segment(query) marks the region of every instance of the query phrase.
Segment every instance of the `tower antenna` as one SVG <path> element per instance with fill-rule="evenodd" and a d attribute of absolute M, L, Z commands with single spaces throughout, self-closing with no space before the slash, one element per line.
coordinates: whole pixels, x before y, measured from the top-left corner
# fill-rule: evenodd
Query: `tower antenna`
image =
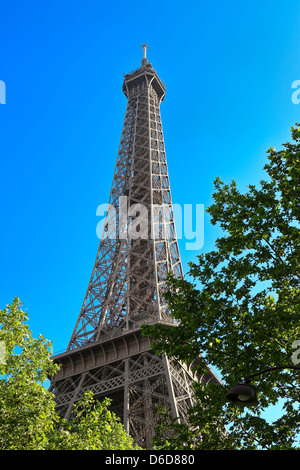
<path fill-rule="evenodd" d="M 147 44 L 148 43 L 145 43 L 140 46 L 141 47 L 143 48 L 143 52 L 142 65 L 146 65 L 148 63 L 147 56 L 147 49 L 151 49 L 150 48 Z"/>

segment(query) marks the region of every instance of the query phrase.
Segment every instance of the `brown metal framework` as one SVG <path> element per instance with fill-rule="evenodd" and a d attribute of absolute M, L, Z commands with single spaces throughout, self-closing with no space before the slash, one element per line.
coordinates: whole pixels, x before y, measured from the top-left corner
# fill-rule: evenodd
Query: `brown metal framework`
<path fill-rule="evenodd" d="M 128 100 L 109 202 L 114 210 L 108 211 L 96 259 L 82 308 L 73 332 L 66 352 L 54 357 L 54 361 L 61 364 L 61 371 L 51 380 L 51 389 L 56 397 L 57 407 L 66 418 L 70 417 L 74 402 L 82 397 L 85 390 L 92 390 L 96 398 L 101 399 L 108 395 L 113 400 L 112 409 L 121 417 L 124 427 L 141 447 L 150 449 L 157 418 L 156 409 L 159 404 L 164 406 L 173 417 L 179 417 L 182 422 L 187 421 L 187 411 L 193 401 L 193 381 L 219 381 L 208 367 L 205 376 L 200 377 L 195 374 L 192 365 L 177 364 L 165 355 L 157 356 L 151 347 L 151 338 L 141 337 L 140 324 L 161 322 L 176 327 L 163 298 L 167 273 L 171 271 L 177 276 L 183 275 L 176 233 L 160 112 L 160 105 L 165 95 L 165 87 L 147 59 L 145 45 L 142 67 L 124 76 L 123 91 Z M 141 210 L 147 211 L 146 223 L 130 232 Z"/>

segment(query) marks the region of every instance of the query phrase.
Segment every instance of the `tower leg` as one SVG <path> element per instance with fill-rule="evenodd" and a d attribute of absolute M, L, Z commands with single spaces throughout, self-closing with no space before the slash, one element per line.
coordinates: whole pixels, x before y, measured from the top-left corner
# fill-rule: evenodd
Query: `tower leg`
<path fill-rule="evenodd" d="M 171 417 L 180 417 L 182 423 L 187 421 L 187 410 L 193 403 L 193 382 L 197 379 L 186 365 L 180 364 L 175 364 L 165 355 L 156 355 L 151 348 L 145 348 L 141 351 L 137 351 L 137 344 L 132 341 L 134 337 L 127 338 L 127 348 L 124 348 L 124 357 L 121 357 L 121 349 L 114 348 L 115 358 L 108 361 L 108 354 L 103 356 L 104 350 L 102 345 L 93 346 L 93 352 L 89 348 L 73 351 L 60 357 L 61 371 L 52 380 L 52 391 L 55 395 L 57 408 L 65 418 L 69 419 L 75 402 L 81 399 L 87 390 L 91 390 L 96 400 L 102 400 L 106 397 L 112 398 L 111 409 L 121 420 L 125 429 L 130 433 L 136 443 L 143 448 L 150 449 L 159 417 L 157 411 L 158 406 L 165 408 Z M 130 347 L 133 353 L 128 355 Z"/>

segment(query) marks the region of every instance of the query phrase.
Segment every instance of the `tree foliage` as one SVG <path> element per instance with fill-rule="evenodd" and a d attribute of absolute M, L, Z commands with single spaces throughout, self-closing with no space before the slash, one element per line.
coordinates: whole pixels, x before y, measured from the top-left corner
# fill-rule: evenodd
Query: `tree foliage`
<path fill-rule="evenodd" d="M 91 391 L 85 393 L 84 398 L 74 405 L 73 415 L 71 420 L 60 420 L 60 426 L 54 430 L 49 437 L 48 442 L 45 448 L 49 450 L 136 450 L 140 448 L 134 444 L 132 439 L 125 431 L 118 417 L 108 409 L 111 402 L 110 398 L 106 398 L 101 402 L 94 400 Z"/>
<path fill-rule="evenodd" d="M 101 403 L 95 400 L 90 392 L 85 395 L 82 400 L 75 405 L 71 420 L 67 421 L 61 418 L 55 409 L 55 402 L 52 393 L 47 390 L 44 385 L 48 378 L 57 372 L 58 368 L 51 360 L 51 343 L 40 335 L 38 339 L 33 338 L 32 333 L 27 323 L 28 319 L 26 314 L 21 308 L 20 300 L 16 297 L 12 304 L 0 311 L 0 342 L 2 346 L 0 361 L 0 450 L 57 450 L 106 449 L 111 450 L 122 449 L 138 449 L 131 437 L 125 432 L 121 423 L 114 413 L 109 410 L 110 401 L 106 399 Z"/>
<path fill-rule="evenodd" d="M 213 225 L 218 224 L 222 230 L 222 236 L 215 241 L 215 250 L 198 255 L 196 263 L 189 263 L 191 281 L 169 277 L 166 297 L 173 315 L 179 324 L 174 329 L 163 325 L 143 326 L 144 334 L 154 337 L 156 352 L 165 352 L 181 361 L 190 361 L 200 356 L 199 368 L 203 369 L 205 363 L 211 364 L 222 379 L 222 385 L 196 385 L 197 405 L 190 410 L 192 423 L 196 428 L 194 439 L 195 447 L 203 449 L 221 448 L 228 449 L 285 449 L 296 448 L 300 424 L 299 396 L 300 392 L 300 370 L 277 370 L 257 377 L 251 381 L 259 389 L 259 405 L 252 409 L 241 409 L 225 401 L 226 391 L 249 375 L 273 366 L 292 364 L 293 346 L 294 341 L 300 340 L 300 293 L 299 288 L 300 232 L 299 228 L 300 214 L 300 128 L 292 127 L 292 141 L 284 144 L 282 150 L 268 149 L 268 162 L 264 168 L 266 176 L 257 187 L 251 184 L 244 194 L 239 191 L 235 181 L 226 184 L 216 177 L 212 205 L 207 209 Z M 282 405 L 282 415 L 271 424 L 265 419 L 263 413 L 268 406 L 277 404 L 279 400 Z M 179 448 L 189 446 L 178 439 Z M 160 446 L 165 446 L 161 432 Z M 222 433 L 225 425 L 228 433 Z"/>

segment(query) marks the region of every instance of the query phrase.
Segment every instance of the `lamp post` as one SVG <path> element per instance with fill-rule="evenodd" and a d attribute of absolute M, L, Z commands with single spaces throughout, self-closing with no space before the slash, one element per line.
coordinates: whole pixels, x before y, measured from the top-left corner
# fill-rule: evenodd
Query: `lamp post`
<path fill-rule="evenodd" d="M 252 378 L 269 372 L 274 370 L 291 369 L 300 369 L 300 366 L 294 365 L 295 366 L 289 365 L 282 366 L 277 366 L 269 368 L 245 377 L 244 383 L 236 385 L 228 392 L 226 396 L 227 400 L 239 406 L 254 406 L 258 404 L 258 399 L 257 392 L 256 388 L 251 385 L 250 384 Z"/>

